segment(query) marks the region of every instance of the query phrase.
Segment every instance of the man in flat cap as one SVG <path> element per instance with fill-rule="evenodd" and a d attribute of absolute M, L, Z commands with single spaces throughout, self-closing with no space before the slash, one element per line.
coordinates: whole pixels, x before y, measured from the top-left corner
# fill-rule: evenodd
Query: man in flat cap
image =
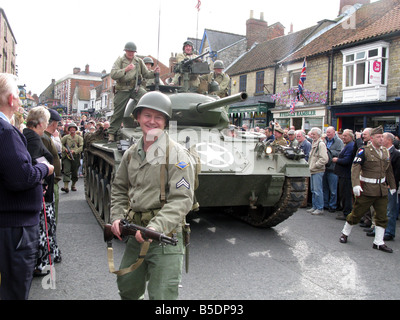
<path fill-rule="evenodd" d="M 286 146 L 288 145 L 288 143 L 286 139 L 285 139 L 283 135 L 284 135 L 284 130 L 278 125 L 276 125 L 274 129 L 275 141 L 274 139 L 273 144 L 277 145 Z"/>
<path fill-rule="evenodd" d="M 353 162 L 351 173 L 351 178 L 355 200 L 352 212 L 347 217 L 340 239 L 340 243 L 346 243 L 353 226 L 359 222 L 361 218 L 371 205 L 375 208 L 376 214 L 375 220 L 376 224 L 375 231 L 375 237 L 372 248 L 392 253 L 392 249 L 386 246 L 383 239 L 388 220 L 387 214 L 388 191 L 393 195 L 396 191 L 396 186 L 391 163 L 389 151 L 383 145 L 383 130 L 381 126 L 371 130 L 371 143 L 360 148 Z"/>

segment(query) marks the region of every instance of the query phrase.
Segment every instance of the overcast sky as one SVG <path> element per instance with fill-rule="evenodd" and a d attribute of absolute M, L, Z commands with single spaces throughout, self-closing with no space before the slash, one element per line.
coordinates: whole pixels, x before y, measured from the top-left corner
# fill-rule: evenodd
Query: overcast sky
<path fill-rule="evenodd" d="M 181 51 L 183 42 L 189 37 L 202 38 L 205 28 L 242 35 L 246 34 L 246 21 L 250 16 L 250 11 L 254 10 L 254 18 L 260 19 L 260 12 L 264 12 L 264 19 L 270 25 L 279 21 L 285 26 L 285 35 L 290 29 L 290 24 L 293 23 L 295 32 L 311 26 L 323 19 L 334 19 L 338 16 L 340 0 L 304 0 L 300 1 L 288 0 L 246 0 L 242 1 L 214 0 L 201 0 L 200 12 L 195 7 L 199 0 L 153 0 L 139 1 L 115 0 L 109 1 L 87 0 L 1 0 L 0 5 L 5 12 L 17 42 L 16 53 L 20 84 L 25 84 L 28 91 L 40 95 L 54 79 L 58 80 L 71 72 L 75 66 L 84 70 L 86 64 L 90 64 L 90 70 L 98 72 L 105 70 L 109 73 L 115 60 L 122 54 L 125 42 L 132 41 L 137 45 L 139 55 L 153 55 L 167 66 L 170 55 Z M 161 30 L 159 34 L 159 19 Z"/>

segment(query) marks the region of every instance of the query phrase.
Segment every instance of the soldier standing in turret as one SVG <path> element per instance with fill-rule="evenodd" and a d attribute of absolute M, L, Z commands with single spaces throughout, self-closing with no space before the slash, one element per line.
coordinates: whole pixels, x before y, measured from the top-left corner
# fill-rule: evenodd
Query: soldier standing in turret
<path fill-rule="evenodd" d="M 178 54 L 177 57 L 177 65 L 181 62 L 186 59 L 194 59 L 198 57 L 199 56 L 194 53 L 194 46 L 192 41 L 188 40 L 184 42 L 183 47 L 183 52 Z M 189 87 L 198 87 L 200 83 L 200 81 L 198 75 L 190 75 L 189 82 Z M 169 84 L 174 85 L 181 85 L 181 81 L 184 79 L 180 79 L 182 75 L 180 73 L 176 73 L 171 83 Z"/>
<path fill-rule="evenodd" d="M 161 69 L 157 66 L 154 71 L 154 72 L 147 69 L 142 59 L 136 57 L 137 47 L 132 41 L 125 44 L 125 55 L 117 59 L 114 64 L 111 71 L 111 78 L 116 81 L 114 101 L 114 112 L 110 122 L 110 126 L 108 130 L 109 136 L 109 142 L 114 142 L 118 131 L 120 128 L 124 114 L 126 105 L 131 98 L 138 102 L 141 97 L 146 93 L 146 90 L 141 87 L 140 83 L 143 78 L 155 78 L 154 73 L 159 73 Z"/>
<path fill-rule="evenodd" d="M 208 84 L 210 84 L 214 81 L 218 83 L 219 84 L 219 88 L 215 91 L 211 89 L 210 92 L 217 95 L 221 98 L 227 97 L 228 95 L 228 87 L 230 82 L 230 78 L 227 74 L 223 72 L 224 68 L 224 63 L 220 60 L 216 60 L 214 64 L 214 69 L 210 74 L 201 76 L 199 80 L 207 80 Z"/>

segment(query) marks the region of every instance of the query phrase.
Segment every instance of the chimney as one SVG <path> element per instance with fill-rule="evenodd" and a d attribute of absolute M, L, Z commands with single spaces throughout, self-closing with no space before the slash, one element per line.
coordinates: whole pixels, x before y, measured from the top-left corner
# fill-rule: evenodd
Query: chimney
<path fill-rule="evenodd" d="M 250 17 L 251 18 L 246 21 L 246 31 L 247 45 L 247 49 L 251 48 L 252 45 L 256 42 L 262 42 L 267 40 L 268 28 L 268 24 L 267 22 L 263 20 L 263 13 L 260 15 L 261 19 L 259 20 L 253 18 L 253 10 L 251 10 L 250 13 Z"/>
<path fill-rule="evenodd" d="M 356 4 L 360 4 L 364 5 L 366 4 L 370 4 L 370 0 L 340 0 L 339 16 L 340 15 L 346 10 L 343 10 L 344 7 L 349 6 L 354 6 Z"/>
<path fill-rule="evenodd" d="M 85 67 L 85 74 L 89 74 L 89 66 L 88 63 Z"/>
<path fill-rule="evenodd" d="M 289 34 L 292 34 L 293 32 L 293 23 L 291 23 L 290 28 Z"/>
<path fill-rule="evenodd" d="M 73 74 L 77 74 L 80 73 L 81 69 L 77 67 L 76 66 L 73 70 Z"/>

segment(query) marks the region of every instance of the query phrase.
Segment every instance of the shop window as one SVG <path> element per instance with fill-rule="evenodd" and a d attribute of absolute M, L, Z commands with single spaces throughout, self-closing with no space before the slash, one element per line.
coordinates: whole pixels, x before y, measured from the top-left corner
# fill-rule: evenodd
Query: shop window
<path fill-rule="evenodd" d="M 388 51 L 389 44 L 385 42 L 380 42 L 349 49 L 342 51 L 344 57 L 343 61 L 344 89 L 349 88 L 356 88 L 362 86 L 366 86 L 379 84 L 383 85 L 387 85 Z"/>

